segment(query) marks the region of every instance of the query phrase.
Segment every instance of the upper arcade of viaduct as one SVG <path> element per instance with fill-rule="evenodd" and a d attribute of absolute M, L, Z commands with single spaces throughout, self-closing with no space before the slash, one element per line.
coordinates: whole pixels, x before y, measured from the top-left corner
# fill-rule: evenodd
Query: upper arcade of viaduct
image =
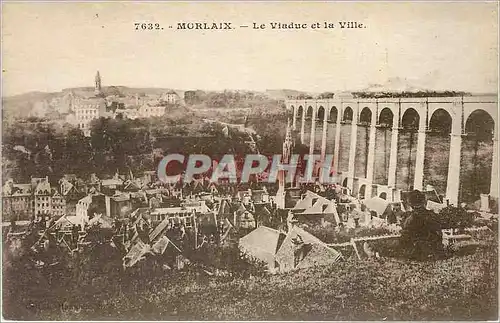
<path fill-rule="evenodd" d="M 294 128 L 297 128 L 296 119 L 302 117 L 309 120 L 314 116 L 317 121 L 333 122 L 373 124 L 380 126 L 387 126 L 396 128 L 415 127 L 422 131 L 432 129 L 431 121 L 437 110 L 445 110 L 452 119 L 450 133 L 455 134 L 465 134 L 465 124 L 471 114 L 477 110 L 482 110 L 488 113 L 494 121 L 495 129 L 495 138 L 498 131 L 498 101 L 497 96 L 485 96 L 443 97 L 401 98 L 382 98 L 336 99 L 300 100 L 286 100 L 286 108 L 294 114 Z M 418 119 L 417 125 L 414 120 Z M 340 121 L 337 116 L 341 116 Z"/>
<path fill-rule="evenodd" d="M 461 182 L 460 172 L 468 165 L 463 164 L 463 138 L 488 138 L 492 144 L 491 184 L 480 193 L 498 199 L 498 98 L 493 95 L 474 95 L 470 96 L 449 97 L 372 98 L 348 98 L 305 100 L 286 100 L 286 108 L 293 116 L 293 129 L 299 131 L 301 143 L 309 145 L 310 154 L 320 150 L 323 157 L 326 153 L 333 153 L 333 166 L 339 175 L 339 182 L 345 183 L 356 193 L 361 186 L 368 196 L 385 192 L 390 200 L 398 200 L 400 193 L 398 189 L 398 161 L 401 157 L 400 148 L 408 146 L 404 133 L 416 133 L 416 149 L 413 158 L 410 150 L 408 161 L 412 169 L 412 187 L 423 190 L 424 178 L 424 161 L 426 154 L 426 143 L 429 139 L 427 133 L 438 133 L 449 141 L 447 156 L 447 169 L 433 167 L 446 177 L 446 197 L 453 205 L 460 201 L 459 193 Z M 382 171 L 375 163 L 378 129 L 390 129 L 390 149 L 387 153 L 388 160 L 386 168 L 387 182 L 378 184 L 373 173 Z M 365 137 L 358 137 L 358 130 L 366 128 Z M 359 162 L 365 166 L 365 172 L 359 172 Z M 365 143 L 365 149 L 360 149 L 359 143 Z M 343 156 L 344 163 L 339 163 L 339 156 Z M 317 134 L 321 138 L 318 143 Z"/>

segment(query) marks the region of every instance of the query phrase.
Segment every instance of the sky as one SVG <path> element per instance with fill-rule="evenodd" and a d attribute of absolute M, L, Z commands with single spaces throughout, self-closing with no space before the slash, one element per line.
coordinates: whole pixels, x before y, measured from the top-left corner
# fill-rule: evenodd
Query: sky
<path fill-rule="evenodd" d="M 2 89 L 5 96 L 32 91 L 54 92 L 68 87 L 93 86 L 94 76 L 99 69 L 104 86 L 111 85 L 213 90 L 234 89 L 260 90 L 284 88 L 315 92 L 356 90 L 394 78 L 400 78 L 413 85 L 436 90 L 461 90 L 473 92 L 498 92 L 498 6 L 495 2 L 471 3 L 441 3 L 331 2 L 252 2 L 223 2 L 201 3 L 184 2 L 156 3 L 105 2 L 85 3 L 4 3 L 2 9 Z M 176 30 L 178 22 L 231 22 L 235 30 Z M 270 22 L 307 24 L 308 28 L 301 30 L 271 30 Z M 135 30 L 134 24 L 144 22 L 159 23 L 163 30 Z M 352 29 L 339 29 L 339 21 L 361 22 L 366 28 Z M 323 27 L 325 21 L 336 26 L 331 29 L 312 29 L 310 25 L 317 22 Z M 267 25 L 265 30 L 252 29 L 253 23 Z"/>

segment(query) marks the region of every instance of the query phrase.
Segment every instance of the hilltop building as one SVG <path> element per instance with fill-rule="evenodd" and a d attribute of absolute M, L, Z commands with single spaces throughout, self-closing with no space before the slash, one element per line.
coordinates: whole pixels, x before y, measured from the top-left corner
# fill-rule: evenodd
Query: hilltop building
<path fill-rule="evenodd" d="M 180 98 L 178 94 L 175 91 L 171 90 L 162 95 L 160 99 L 162 99 L 160 100 L 169 104 L 175 104 L 179 102 Z"/>
<path fill-rule="evenodd" d="M 83 132 L 85 136 L 90 136 L 90 124 L 92 120 L 107 116 L 107 106 L 106 101 L 103 96 L 101 84 L 101 76 L 98 70 L 95 79 L 95 87 L 94 92 L 95 96 L 93 97 L 83 99 L 75 100 L 73 107 L 75 113 L 75 117 L 74 121 Z"/>
<path fill-rule="evenodd" d="M 75 105 L 75 110 L 76 122 L 78 123 L 78 127 L 83 131 L 85 136 L 90 136 L 90 124 L 92 120 L 97 119 L 106 115 L 106 105 L 105 101 L 101 98 L 90 98 L 84 100 L 80 102 Z"/>
<path fill-rule="evenodd" d="M 156 117 L 163 116 L 165 113 L 165 107 L 163 106 L 151 106 L 147 104 L 145 104 L 140 107 L 137 111 L 137 115 L 142 118 Z"/>

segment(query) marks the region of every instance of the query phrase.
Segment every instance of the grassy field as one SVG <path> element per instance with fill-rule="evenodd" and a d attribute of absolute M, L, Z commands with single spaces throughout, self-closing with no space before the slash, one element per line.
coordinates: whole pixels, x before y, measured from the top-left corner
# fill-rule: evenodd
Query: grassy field
<path fill-rule="evenodd" d="M 4 303 L 3 312 L 4 318 L 13 319 L 62 320 L 281 320 L 485 320 L 496 318 L 498 308 L 497 287 L 498 283 L 497 244 L 496 240 L 480 247 L 465 248 L 447 259 L 422 262 L 414 262 L 402 259 L 386 258 L 379 262 L 348 260 L 334 265 L 280 275 L 239 278 L 222 278 L 210 277 L 195 271 L 181 272 L 153 271 L 149 267 L 137 268 L 132 272 L 124 273 L 116 267 L 100 268 L 94 263 L 77 271 L 73 270 L 70 277 L 66 271 L 39 272 L 35 270 L 10 267 L 4 268 Z M 15 274 L 18 278 L 5 280 Z M 345 296 L 342 303 L 341 295 Z"/>

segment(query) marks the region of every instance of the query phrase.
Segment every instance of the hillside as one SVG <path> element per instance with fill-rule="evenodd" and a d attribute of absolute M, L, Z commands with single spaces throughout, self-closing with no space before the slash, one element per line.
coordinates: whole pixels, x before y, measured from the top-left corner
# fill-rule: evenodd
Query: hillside
<path fill-rule="evenodd" d="M 289 97 L 296 97 L 300 95 L 303 95 L 307 94 L 306 92 L 288 89 L 269 89 L 265 92 L 270 98 L 278 100 L 284 100 L 288 98 Z"/>
<path fill-rule="evenodd" d="M 37 106 L 43 106 L 49 108 L 57 107 L 63 102 L 67 105 L 70 95 L 81 98 L 88 98 L 94 96 L 94 87 L 76 87 L 74 88 L 66 88 L 59 92 L 30 92 L 18 95 L 5 97 L 2 98 L 2 103 L 4 118 L 16 117 L 16 118 L 29 116 L 33 108 Z M 135 88 L 123 86 L 106 86 L 102 89 L 105 96 L 117 96 L 122 97 L 139 95 L 142 96 L 156 96 L 171 90 L 164 88 Z M 174 90 L 182 99 L 183 91 Z"/>
<path fill-rule="evenodd" d="M 6 97 L 2 97 L 2 107 L 4 115 L 4 119 L 7 116 L 20 117 L 24 117 L 28 115 L 33 107 L 37 102 L 47 101 L 62 94 L 60 93 L 34 92 L 30 92 L 28 93 Z"/>
<path fill-rule="evenodd" d="M 48 110 L 49 112 L 62 110 L 59 107 L 64 106 L 63 111 L 68 111 L 68 107 L 72 97 L 77 98 L 88 98 L 94 96 L 94 87 L 75 87 L 73 88 L 66 88 L 59 92 L 31 92 L 2 98 L 4 118 L 24 118 L 30 116 L 34 109 Z M 214 103 L 219 104 L 220 98 L 224 96 L 228 93 L 240 93 L 241 97 L 249 93 L 255 96 L 252 98 L 246 96 L 241 104 L 237 104 L 233 108 L 238 108 L 242 105 L 247 108 L 254 105 L 252 101 L 256 98 L 263 98 L 279 100 L 284 100 L 287 96 L 302 92 L 291 90 L 273 90 L 268 92 L 246 91 L 209 91 L 205 92 L 201 91 L 206 96 L 202 100 L 210 101 L 210 98 L 219 98 L 214 102 L 197 102 L 201 105 L 194 108 L 207 108 L 207 103 L 209 108 L 213 107 Z M 138 95 L 141 97 L 157 97 L 164 93 L 173 90 L 166 88 L 141 88 L 122 86 L 105 86 L 101 89 L 105 96 L 128 97 L 132 98 Z M 180 98 L 184 98 L 184 90 L 174 90 Z M 255 100 L 258 104 L 262 101 Z M 235 104 L 233 101 L 231 105 Z"/>
<path fill-rule="evenodd" d="M 143 95 L 151 95 L 156 96 L 172 90 L 168 88 L 139 88 L 123 86 L 102 86 L 102 92 L 107 96 L 115 95 L 120 96 L 135 96 L 136 94 Z M 67 88 L 62 90 L 62 93 L 67 93 L 72 92 L 76 95 L 89 96 L 94 96 L 94 87 L 78 87 L 76 88 Z M 173 90 L 181 97 L 183 97 L 183 91 Z"/>

